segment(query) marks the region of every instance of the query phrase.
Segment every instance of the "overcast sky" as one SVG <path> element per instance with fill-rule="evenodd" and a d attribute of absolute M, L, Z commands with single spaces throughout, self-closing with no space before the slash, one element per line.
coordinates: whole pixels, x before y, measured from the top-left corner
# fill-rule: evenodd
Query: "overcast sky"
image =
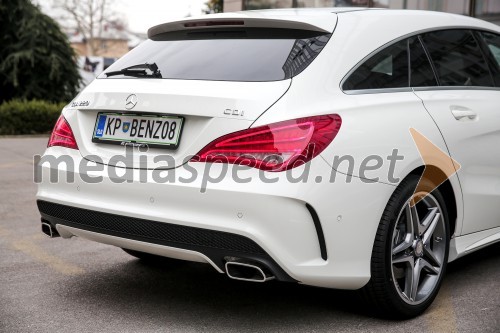
<path fill-rule="evenodd" d="M 141 32 L 145 33 L 149 27 L 168 21 L 186 17 L 188 14 L 193 16 L 202 14 L 202 9 L 205 8 L 205 2 L 208 0 L 111 0 L 114 4 L 115 12 L 123 14 L 124 18 L 128 23 L 129 29 L 134 32 Z M 54 0 L 33 0 L 34 3 L 39 3 L 44 12 L 50 15 L 51 8 Z"/>

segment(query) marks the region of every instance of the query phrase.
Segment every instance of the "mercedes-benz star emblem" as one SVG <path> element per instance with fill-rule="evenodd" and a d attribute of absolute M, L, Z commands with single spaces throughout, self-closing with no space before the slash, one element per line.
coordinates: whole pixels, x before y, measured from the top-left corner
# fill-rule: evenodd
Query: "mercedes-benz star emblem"
<path fill-rule="evenodd" d="M 125 107 L 128 111 L 129 110 L 133 109 L 136 105 L 138 101 L 138 99 L 136 95 L 135 94 L 131 94 L 126 98 L 126 102 Z"/>

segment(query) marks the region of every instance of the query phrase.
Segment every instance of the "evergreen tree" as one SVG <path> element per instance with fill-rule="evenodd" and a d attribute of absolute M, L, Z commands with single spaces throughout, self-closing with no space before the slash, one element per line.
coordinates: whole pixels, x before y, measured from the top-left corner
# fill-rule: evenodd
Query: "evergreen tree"
<path fill-rule="evenodd" d="M 42 13 L 39 8 L 34 5 L 28 0 L 0 0 L 0 103 L 14 98 L 25 99 L 41 99 L 55 102 L 70 101 L 77 92 L 80 82 L 80 76 L 77 69 L 76 58 L 75 54 L 69 43 L 67 38 L 53 19 Z"/>

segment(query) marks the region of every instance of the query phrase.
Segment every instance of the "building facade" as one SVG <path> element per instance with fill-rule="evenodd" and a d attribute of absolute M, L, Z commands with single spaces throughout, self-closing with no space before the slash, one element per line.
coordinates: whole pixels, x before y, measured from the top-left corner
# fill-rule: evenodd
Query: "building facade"
<path fill-rule="evenodd" d="M 129 51 L 128 41 L 127 39 L 95 38 L 93 41 L 94 45 L 94 49 L 98 51 L 94 52 L 98 56 L 109 58 L 118 58 L 120 57 Z M 93 56 L 89 50 L 89 42 L 82 39 L 77 40 L 75 39 L 71 41 L 71 45 L 75 51 L 77 55 L 82 56 Z"/>
<path fill-rule="evenodd" d="M 486 20 L 500 25 L 500 0 L 224 0 L 224 12 L 259 9 L 276 8 L 315 7 L 337 7 L 342 6 L 365 7 L 380 8 L 432 10 L 472 16 Z"/>

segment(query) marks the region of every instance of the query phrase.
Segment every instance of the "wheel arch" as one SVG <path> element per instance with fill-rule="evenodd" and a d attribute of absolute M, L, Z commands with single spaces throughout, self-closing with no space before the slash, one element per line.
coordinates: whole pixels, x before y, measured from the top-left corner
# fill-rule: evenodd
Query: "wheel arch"
<path fill-rule="evenodd" d="M 453 186 L 450 181 L 442 170 L 432 165 L 422 165 L 412 170 L 404 179 L 405 179 L 411 176 L 421 176 L 426 168 L 432 169 L 433 172 L 441 174 L 447 180 L 438 186 L 438 187 L 444 198 L 446 206 L 446 210 L 448 214 L 449 225 L 450 229 L 450 236 L 453 237 L 457 229 L 458 221 L 458 210 L 457 199 L 454 190 Z"/>

